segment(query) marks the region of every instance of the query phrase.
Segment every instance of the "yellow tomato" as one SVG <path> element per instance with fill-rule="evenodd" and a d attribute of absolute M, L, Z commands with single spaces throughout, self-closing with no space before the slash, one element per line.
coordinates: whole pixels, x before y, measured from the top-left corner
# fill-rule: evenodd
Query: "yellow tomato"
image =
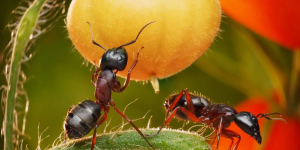
<path fill-rule="evenodd" d="M 218 32 L 221 18 L 221 12 L 220 5 L 218 0 L 73 0 L 70 6 L 67 17 L 67 28 L 71 39 L 76 48 L 85 59 L 94 64 L 98 65 L 98 62 L 104 52 L 104 50 L 92 44 L 90 28 L 86 22 L 90 22 L 93 30 L 94 40 L 103 46 L 107 49 L 119 46 L 135 39 L 138 33 L 144 25 L 152 21 L 157 21 L 146 27 L 142 32 L 136 43 L 125 47 L 128 53 L 128 63 L 126 69 L 118 74 L 124 78 L 136 57 L 137 52 L 142 46 L 146 47 L 140 51 L 139 60 L 136 66 L 132 71 L 131 78 L 137 80 L 148 80 L 152 77 L 157 78 L 164 78 L 172 75 L 182 70 L 192 64 L 211 44 Z"/>

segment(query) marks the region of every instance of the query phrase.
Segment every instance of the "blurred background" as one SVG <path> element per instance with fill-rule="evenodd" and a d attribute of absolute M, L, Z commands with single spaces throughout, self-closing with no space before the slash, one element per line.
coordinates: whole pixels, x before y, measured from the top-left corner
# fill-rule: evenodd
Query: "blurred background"
<path fill-rule="evenodd" d="M 147 83 L 131 81 L 129 87 L 122 93 L 113 93 L 112 96 L 118 108 L 122 111 L 130 102 L 139 99 L 127 108 L 126 114 L 131 120 L 143 117 L 149 109 L 150 111 L 144 119 L 134 122 L 140 128 L 146 128 L 150 116 L 152 116 L 151 127 L 158 127 L 162 125 L 165 115 L 163 104 L 166 98 L 174 91 L 178 92 L 185 88 L 191 91 L 197 91 L 208 97 L 215 103 L 224 103 L 234 107 L 238 110 L 250 111 L 254 114 L 277 112 L 281 113 L 288 122 L 260 120 L 260 125 L 263 138 L 262 145 L 258 145 L 254 139 L 242 133 L 236 126 L 232 125 L 232 129 L 241 134 L 242 140 L 239 149 L 299 149 L 296 140 L 300 134 L 299 109 L 300 93 L 299 89 L 300 43 L 300 30 L 292 28 L 300 25 L 300 14 L 294 10 L 300 3 L 292 0 L 289 5 L 281 4 L 281 1 L 275 2 L 270 6 L 261 1 L 255 1 L 234 2 L 222 0 L 221 5 L 224 12 L 220 29 L 222 30 L 209 49 L 193 64 L 181 72 L 169 78 L 159 80 L 160 88 L 159 94 L 155 94 L 151 84 Z M 45 130 L 41 137 L 45 139 L 40 143 L 41 149 L 50 148 L 55 139 L 63 132 L 63 123 L 69 107 L 89 98 L 94 100 L 94 88 L 90 81 L 94 68 L 84 60 L 72 45 L 65 27 L 64 16 L 54 25 L 50 32 L 41 35 L 27 53 L 33 55 L 32 59 L 22 65 L 22 69 L 27 77 L 24 87 L 29 99 L 29 109 L 26 119 L 26 136 L 22 136 L 25 145 L 30 149 L 36 149 L 38 145 L 38 134 Z M 1 1 L 0 8 L 1 19 L 0 26 L 1 33 L 0 48 L 0 66 L 1 70 L 0 79 L 1 85 L 7 85 L 4 74 L 7 51 L 4 50 L 11 38 L 10 33 L 6 26 L 15 17 L 10 13 L 20 4 L 28 7 L 27 3 L 16 0 Z M 122 119 L 112 108 L 107 122 L 111 121 L 106 131 L 122 123 Z M 182 127 L 183 122 L 174 119 L 169 126 L 176 129 Z M 221 149 L 227 149 L 231 141 L 221 138 Z M 286 16 L 267 11 L 267 7 L 271 7 L 279 13 L 283 13 L 282 9 L 290 13 Z M 25 100 L 19 99 L 18 106 L 20 110 L 25 107 Z M 251 21 L 251 13 L 253 18 L 261 21 L 261 25 L 256 21 Z M 268 20 L 275 25 L 271 26 L 262 20 Z M 98 133 L 102 133 L 105 125 L 98 129 Z M 3 120 L 4 108 L 0 114 L 1 121 Z M 194 124 L 190 123 L 183 128 L 187 129 Z M 66 8 L 68 8 L 70 1 L 66 1 Z M 3 148 L 3 135 L 0 142 Z M 276 37 L 288 37 L 283 40 Z M 246 5 L 250 7 L 255 9 L 247 9 Z M 125 79 L 119 79 L 122 84 Z M 131 128 L 128 124 L 125 129 Z M 278 25 L 284 29 L 276 28 Z"/>

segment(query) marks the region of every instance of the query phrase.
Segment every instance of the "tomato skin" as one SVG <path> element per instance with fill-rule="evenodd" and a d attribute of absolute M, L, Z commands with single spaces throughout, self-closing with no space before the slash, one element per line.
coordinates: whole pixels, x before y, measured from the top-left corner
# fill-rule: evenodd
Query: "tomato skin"
<path fill-rule="evenodd" d="M 152 21 L 157 21 L 144 29 L 137 41 L 133 44 L 125 47 L 128 53 L 128 64 L 125 70 L 117 73 L 124 78 L 136 57 L 136 53 L 141 46 L 146 47 L 140 52 L 138 64 L 132 72 L 131 78 L 137 80 L 149 80 L 151 76 L 158 78 L 164 78 L 172 75 L 184 69 L 193 63 L 211 44 L 218 32 L 221 19 L 221 14 L 220 5 L 218 0 L 203 0 L 199 1 L 189 0 L 116 0 L 112 1 L 96 0 L 73 0 L 70 6 L 67 18 L 67 28 L 71 39 L 76 48 L 84 58 L 86 58 L 89 62 L 98 64 L 98 62 L 104 52 L 104 50 L 92 44 L 91 35 L 87 21 L 91 23 L 93 29 L 94 39 L 96 41 L 107 49 L 119 46 L 135 39 L 138 33 L 143 26 Z"/>
<path fill-rule="evenodd" d="M 220 0 L 222 8 L 226 14 L 245 26 L 257 33 L 283 46 L 292 50 L 300 50 L 300 14 L 299 10 L 300 2 L 299 0 L 246 0 L 239 1 L 235 0 Z"/>

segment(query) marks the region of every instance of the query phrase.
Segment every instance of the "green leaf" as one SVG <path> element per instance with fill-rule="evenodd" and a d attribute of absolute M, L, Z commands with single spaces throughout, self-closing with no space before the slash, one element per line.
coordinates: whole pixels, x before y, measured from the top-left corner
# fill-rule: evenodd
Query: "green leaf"
<path fill-rule="evenodd" d="M 150 137 L 146 139 L 157 149 L 189 149 L 206 150 L 210 149 L 209 145 L 205 142 L 205 138 L 195 133 L 184 131 L 165 129 L 163 129 L 161 133 L 154 137 Z M 122 131 L 111 133 L 105 133 L 97 136 L 96 145 L 99 149 L 152 149 L 143 138 L 134 130 L 128 130 L 126 131 Z M 50 149 L 51 150 L 58 150 L 62 149 L 75 150 L 90 149 L 91 140 L 92 136 L 86 138 L 75 140 L 67 143 L 63 143 L 57 146 Z M 155 134 L 158 129 L 140 129 L 145 134 Z"/>

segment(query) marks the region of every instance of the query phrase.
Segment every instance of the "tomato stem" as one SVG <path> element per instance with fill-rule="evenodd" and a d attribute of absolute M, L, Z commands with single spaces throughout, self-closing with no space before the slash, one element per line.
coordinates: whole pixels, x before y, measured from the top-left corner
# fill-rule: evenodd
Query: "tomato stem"
<path fill-rule="evenodd" d="M 157 77 L 153 76 L 151 76 L 150 81 L 153 87 L 156 94 L 159 93 L 159 82 Z"/>

